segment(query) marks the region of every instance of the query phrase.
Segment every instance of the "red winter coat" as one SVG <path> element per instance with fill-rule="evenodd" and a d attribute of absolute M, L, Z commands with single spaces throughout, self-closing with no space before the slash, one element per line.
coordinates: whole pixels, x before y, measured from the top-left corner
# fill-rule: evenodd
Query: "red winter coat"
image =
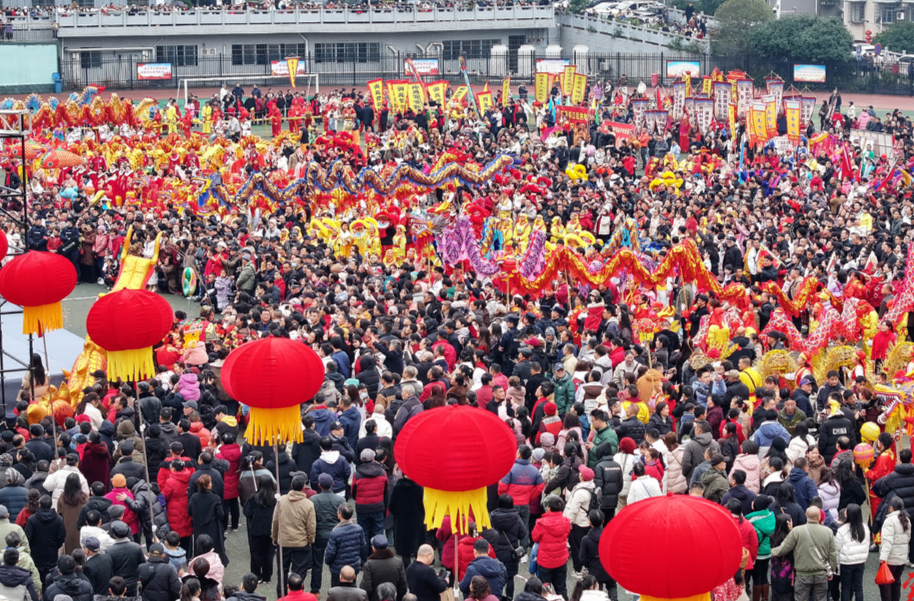
<path fill-rule="evenodd" d="M 222 445 L 216 457 L 228 461 L 230 466 L 224 475 L 224 498 L 227 500 L 239 497 L 240 462 L 241 458 L 241 450 L 238 444 Z"/>
<path fill-rule="evenodd" d="M 87 443 L 83 448 L 83 455 L 79 467 L 80 470 L 90 484 L 97 481 L 104 484 L 106 491 L 110 489 L 110 454 L 107 447 L 104 443 L 95 444 L 91 443 Z"/>
<path fill-rule="evenodd" d="M 192 472 L 186 469 L 179 472 L 170 472 L 162 492 L 166 500 L 166 508 L 167 518 L 171 529 L 176 531 L 182 538 L 193 535 L 193 527 L 192 518 L 188 513 L 189 499 L 187 495 L 187 490 Z"/>
<path fill-rule="evenodd" d="M 131 533 L 135 535 L 139 532 L 140 525 L 136 514 L 126 505 L 125 501 L 117 501 L 117 495 L 124 494 L 132 500 L 134 500 L 134 495 L 128 488 L 113 488 L 110 492 L 105 495 L 105 498 L 111 501 L 115 505 L 120 505 L 125 507 L 125 511 L 121 520 L 131 528 Z"/>
<path fill-rule="evenodd" d="M 566 564 L 569 556 L 567 545 L 568 538 L 571 531 L 571 521 L 564 517 L 561 512 L 550 511 L 544 514 L 537 522 L 533 530 L 532 537 L 533 541 L 540 544 L 537 559 L 537 564 L 548 569 L 557 568 Z"/>
<path fill-rule="evenodd" d="M 475 559 L 475 555 L 473 548 L 475 541 L 484 537 L 478 536 L 475 538 L 468 536 L 461 538 L 458 544 L 458 580 L 463 580 L 467 570 L 469 563 Z M 490 543 L 488 555 L 494 559 L 498 559 L 497 558 Z M 450 569 L 454 566 L 447 567 Z"/>

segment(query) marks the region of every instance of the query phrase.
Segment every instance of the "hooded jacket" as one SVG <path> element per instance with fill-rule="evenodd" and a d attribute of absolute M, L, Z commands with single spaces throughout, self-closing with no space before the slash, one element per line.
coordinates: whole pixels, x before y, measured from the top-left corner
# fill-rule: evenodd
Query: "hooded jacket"
<path fill-rule="evenodd" d="M 186 372 L 181 375 L 177 385 L 177 391 L 185 401 L 198 401 L 200 398 L 200 389 L 197 375 L 191 372 Z"/>
<path fill-rule="evenodd" d="M 166 512 L 170 528 L 178 533 L 182 538 L 193 534 L 193 528 L 192 519 L 188 512 L 189 499 L 187 493 L 187 488 L 192 474 L 191 470 L 185 469 L 181 471 L 170 472 L 161 491 L 166 501 Z"/>
<path fill-rule="evenodd" d="M 790 440 L 790 435 L 784 427 L 776 420 L 774 421 L 767 421 L 763 422 L 753 436 L 754 442 L 758 445 L 760 449 L 771 447 L 772 443 L 775 438 L 782 438 L 784 442 L 789 444 Z"/>
<path fill-rule="evenodd" d="M 742 506 L 743 515 L 748 515 L 752 510 L 752 504 L 757 496 L 756 493 L 752 492 L 745 484 L 731 487 L 729 491 L 724 496 L 721 502 L 722 506 L 727 506 L 729 500 L 736 499 L 741 502 Z"/>
<path fill-rule="evenodd" d="M 758 559 L 764 559 L 770 557 L 771 544 L 770 537 L 774 532 L 776 524 L 776 515 L 769 509 L 762 511 L 752 512 L 746 515 L 746 519 L 751 523 L 756 532 L 758 541 Z"/>
<path fill-rule="evenodd" d="M 241 459 L 241 447 L 236 443 L 231 444 L 223 444 L 216 456 L 216 458 L 229 462 L 229 468 L 224 475 L 224 499 L 228 500 L 238 498 L 239 494 L 240 467 Z"/>
<path fill-rule="evenodd" d="M 159 424 L 161 431 L 159 438 L 165 443 L 165 447 L 169 448 L 171 444 L 177 440 L 178 434 L 176 426 L 173 422 L 165 422 Z"/>
<path fill-rule="evenodd" d="M 282 542 L 284 547 L 303 547 L 311 545 L 314 541 L 316 536 L 316 515 L 314 505 L 303 491 L 291 490 L 288 494 L 281 496 L 273 515 L 272 528 L 272 538 L 274 543 L 278 543 L 281 531 Z"/>
<path fill-rule="evenodd" d="M 566 564 L 568 559 L 568 549 L 567 545 L 568 537 L 571 531 L 571 522 L 559 512 L 551 511 L 546 513 L 537 521 L 532 533 L 532 540 L 540 545 L 536 563 L 546 568 L 556 568 Z"/>
<path fill-rule="evenodd" d="M 375 358 L 370 355 L 362 355 L 359 360 L 360 371 L 357 376 L 358 382 L 367 386 L 369 397 L 375 398 L 379 389 L 380 379 L 380 375 L 377 369 Z"/>
<path fill-rule="evenodd" d="M 533 498 L 538 498 L 544 489 L 545 483 L 539 471 L 527 460 L 518 458 L 508 474 L 498 482 L 498 494 L 510 494 L 516 506 L 527 505 Z"/>
<path fill-rule="evenodd" d="M 366 513 L 376 513 L 386 511 L 388 497 L 388 480 L 386 471 L 382 465 L 373 461 L 358 465 L 355 471 L 352 484 L 352 495 L 356 504 L 356 510 L 359 514 Z"/>
<path fill-rule="evenodd" d="M 344 432 L 344 436 L 349 444 L 353 449 L 357 445 L 359 430 L 361 422 L 361 415 L 357 406 L 353 405 L 339 415 L 338 419 L 343 427 Z"/>
<path fill-rule="evenodd" d="M 75 573 L 66 575 L 61 574 L 57 576 L 53 583 L 44 590 L 43 597 L 46 601 L 53 601 L 57 595 L 68 595 L 75 601 L 92 601 L 93 597 L 93 589 L 91 584 L 86 580 L 79 578 Z"/>
<path fill-rule="evenodd" d="M 317 431 L 316 427 L 303 430 L 303 439 L 301 443 L 297 442 L 293 443 L 292 452 L 292 459 L 294 460 L 298 470 L 310 475 L 314 463 L 320 456 L 321 451 L 319 442 L 322 435 Z"/>
<path fill-rule="evenodd" d="M 685 449 L 683 453 L 682 472 L 687 482 L 690 482 L 693 470 L 704 461 L 705 450 L 710 447 L 712 452 L 719 452 L 719 445 L 713 438 L 710 432 L 706 432 L 694 436 L 684 445 Z"/>
<path fill-rule="evenodd" d="M 335 414 L 329 409 L 323 406 L 318 406 L 307 413 L 315 419 L 315 428 L 314 428 L 321 437 L 329 436 L 331 426 L 336 419 Z"/>
<path fill-rule="evenodd" d="M 516 509 L 497 509 L 491 512 L 490 516 L 492 527 L 482 533 L 493 549 L 498 560 L 506 565 L 519 563 L 519 558 L 514 557 L 514 551 L 528 535 L 528 528 Z"/>
<path fill-rule="evenodd" d="M 475 557 L 469 564 L 464 576 L 459 585 L 460 590 L 463 592 L 465 598 L 469 598 L 469 588 L 471 580 L 475 576 L 481 576 L 486 579 L 492 592 L 495 596 L 501 598 L 507 577 L 506 568 L 501 562 L 486 555 L 484 556 Z"/>
<path fill-rule="evenodd" d="M 138 572 L 140 582 L 142 586 L 142 595 L 143 601 L 173 601 L 179 597 L 182 584 L 175 569 L 169 562 L 167 557 L 149 556 L 147 563 L 140 565 Z"/>
<path fill-rule="evenodd" d="M 16 566 L 0 565 L 0 595 L 5 597 L 10 601 L 38 601 L 38 595 L 31 577 L 29 570 Z"/>
<path fill-rule="evenodd" d="M 17 516 L 27 504 L 28 491 L 24 486 L 25 480 L 22 475 L 16 469 L 10 468 L 6 470 L 6 477 L 9 481 L 0 491 L 0 503 L 6 506 L 11 516 Z"/>
<path fill-rule="evenodd" d="M 57 512 L 50 508 L 40 508 L 28 519 L 25 529 L 26 535 L 29 540 L 32 551 L 32 556 L 37 567 L 50 568 L 56 565 L 59 547 L 66 541 L 66 529 L 62 517 Z"/>
<path fill-rule="evenodd" d="M 795 500 L 804 511 L 808 508 L 813 497 L 819 496 L 819 492 L 815 483 L 805 470 L 794 467 L 789 474 L 788 481 L 794 486 Z"/>
<path fill-rule="evenodd" d="M 405 567 L 402 560 L 394 556 L 393 551 L 387 548 L 374 551 L 368 558 L 363 567 L 360 588 L 368 593 L 369 601 L 378 601 L 377 588 L 384 583 L 393 584 L 397 590 L 397 600 L 400 601 L 408 591 Z"/>
<path fill-rule="evenodd" d="M 323 451 L 319 459 L 315 461 L 309 474 L 310 482 L 317 482 L 320 474 L 326 473 L 332 476 L 334 481 L 332 488 L 333 492 L 339 492 L 345 489 L 351 470 L 349 465 L 345 460 L 341 458 L 339 451 L 332 450 L 328 451 Z"/>

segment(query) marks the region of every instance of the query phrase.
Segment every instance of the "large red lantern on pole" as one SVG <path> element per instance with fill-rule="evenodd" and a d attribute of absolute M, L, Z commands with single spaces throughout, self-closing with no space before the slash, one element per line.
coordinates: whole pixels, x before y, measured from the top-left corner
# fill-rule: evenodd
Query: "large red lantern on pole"
<path fill-rule="evenodd" d="M 8 301 L 23 307 L 23 334 L 31 334 L 57 330 L 64 326 L 60 301 L 74 290 L 77 279 L 76 270 L 71 262 L 59 255 L 46 252 L 31 251 L 14 258 L 0 270 L 0 295 Z"/>
<path fill-rule="evenodd" d="M 174 324 L 174 313 L 168 302 L 157 294 L 143 290 L 123 289 L 100 297 L 90 310 L 87 319 L 87 330 L 91 340 L 107 351 L 107 367 L 109 378 L 135 381 L 154 375 L 156 367 L 151 347 L 166 336 Z"/>
<path fill-rule="evenodd" d="M 454 405 L 424 411 L 410 420 L 398 435 L 395 447 L 395 457 L 404 474 L 424 487 L 427 526 L 433 528 L 440 527 L 445 516 L 450 515 L 452 526 L 461 533 L 469 521 L 471 512 L 477 524 L 483 528 L 491 525 L 486 507 L 487 497 L 486 487 L 497 482 L 511 470 L 516 456 L 517 442 L 511 429 L 494 414 L 484 409 Z"/>
<path fill-rule="evenodd" d="M 605 570 L 625 589 L 641 595 L 641 601 L 655 601 L 661 599 L 674 599 L 678 601 L 710 601 L 710 591 L 733 577 L 740 565 L 743 548 L 739 532 L 730 514 L 719 505 L 701 498 L 671 494 L 640 501 L 626 507 L 611 520 L 602 534 L 599 546 L 599 555 Z M 698 550 L 702 553 L 699 561 L 684 561 L 683 550 Z M 650 541 L 651 561 L 644 561 L 645 541 Z"/>
<path fill-rule="evenodd" d="M 230 353 L 221 370 L 221 380 L 226 391 L 232 398 L 251 407 L 249 423 L 244 435 L 253 443 L 302 442 L 301 412 L 300 405 L 313 399 L 323 383 L 325 373 L 323 363 L 314 351 L 304 344 L 285 338 L 269 337 L 243 344 Z"/>

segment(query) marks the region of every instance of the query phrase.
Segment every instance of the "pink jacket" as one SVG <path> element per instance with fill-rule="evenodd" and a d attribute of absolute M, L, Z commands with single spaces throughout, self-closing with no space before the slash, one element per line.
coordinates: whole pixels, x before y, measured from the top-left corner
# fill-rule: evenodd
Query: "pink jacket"
<path fill-rule="evenodd" d="M 754 493 L 758 494 L 760 490 L 760 463 L 757 454 L 751 454 L 741 453 L 735 458 L 731 474 L 734 470 L 739 469 L 745 472 L 747 476 L 745 486 Z"/>
<path fill-rule="evenodd" d="M 200 392 L 199 385 L 196 374 L 186 372 L 182 374 L 177 385 L 177 390 L 185 401 L 197 401 L 200 397 Z"/>

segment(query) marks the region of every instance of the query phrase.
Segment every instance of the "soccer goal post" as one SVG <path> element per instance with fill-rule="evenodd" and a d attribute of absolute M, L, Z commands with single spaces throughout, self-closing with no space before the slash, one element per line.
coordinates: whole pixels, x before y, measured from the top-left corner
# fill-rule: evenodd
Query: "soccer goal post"
<path fill-rule="evenodd" d="M 247 81 L 268 82 L 275 80 L 289 83 L 289 77 L 285 75 L 236 76 L 230 75 L 225 76 L 217 76 L 189 78 L 180 79 L 178 85 L 179 93 L 183 83 L 184 106 L 187 106 L 189 96 L 188 91 L 188 83 L 218 82 L 218 85 L 225 83 L 233 84 Z M 310 95 L 311 86 L 313 81 L 315 94 L 319 94 L 319 74 L 315 73 L 299 73 L 296 77 L 296 89 L 306 88 L 306 94 Z"/>

